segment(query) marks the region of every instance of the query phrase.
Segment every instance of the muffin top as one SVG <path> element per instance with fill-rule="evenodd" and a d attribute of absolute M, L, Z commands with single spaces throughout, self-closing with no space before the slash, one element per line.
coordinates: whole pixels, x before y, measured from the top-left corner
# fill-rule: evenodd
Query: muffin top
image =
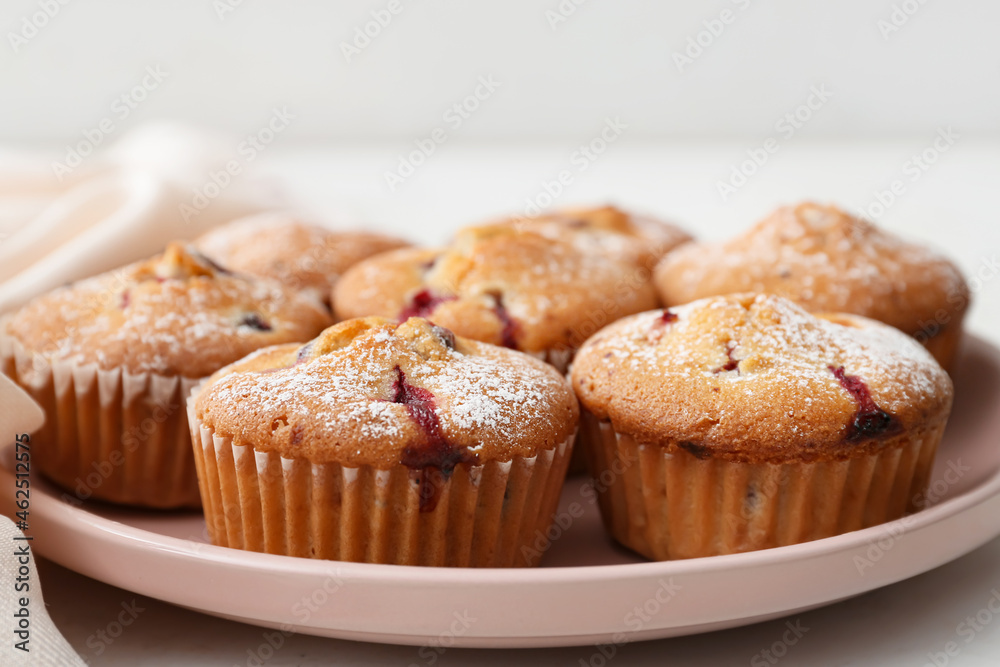
<path fill-rule="evenodd" d="M 571 242 L 505 223 L 461 229 L 448 249 L 402 249 L 363 261 L 348 271 L 335 288 L 334 304 L 339 319 L 377 315 L 405 320 L 409 316 L 426 317 L 464 337 L 529 352 L 574 348 L 605 323 L 623 316 L 655 307 L 658 303 L 647 269 L 636 267 L 605 252 L 588 251 Z"/>
<path fill-rule="evenodd" d="M 5 321 L 5 330 L 27 350 L 53 360 L 70 362 L 78 365 L 95 364 L 102 369 L 122 368 L 133 373 L 151 372 L 167 376 L 203 377 L 263 346 L 310 339 L 331 322 L 321 303 L 277 282 L 228 272 L 183 244 L 171 243 L 163 253 L 152 258 L 54 290 L 30 302 Z"/>
<path fill-rule="evenodd" d="M 797 206 L 780 208 L 747 232 L 724 243 L 693 243 L 668 255 L 656 268 L 655 281 L 664 304 L 670 306 L 713 295 L 741 292 L 767 292 L 790 298 L 813 312 L 849 312 L 877 319 L 913 335 L 936 318 L 941 308 L 949 313 L 949 319 L 963 313 L 968 302 L 968 289 L 958 268 L 945 258 L 924 247 L 907 242 L 837 208 L 807 202 Z"/>
<path fill-rule="evenodd" d="M 588 341 L 578 353 L 572 371 L 572 384 L 583 406 L 600 419 L 609 420 L 617 431 L 634 437 L 640 443 L 682 448 L 697 456 L 756 463 L 842 459 L 878 449 L 897 435 L 915 434 L 942 424 L 949 414 L 952 398 L 952 381 L 924 348 L 896 329 L 860 316 L 840 314 L 812 315 L 789 300 L 771 295 L 737 294 L 704 299 L 678 307 L 636 315 L 610 325 Z"/>
<path fill-rule="evenodd" d="M 632 214 L 609 205 L 600 207 L 577 207 L 561 209 L 535 217 L 514 217 L 505 222 L 535 231 L 545 236 L 561 239 L 577 244 L 585 251 L 609 253 L 622 259 L 652 269 L 656 261 L 678 246 L 693 239 L 689 234 L 675 225 L 647 216 Z"/>
<path fill-rule="evenodd" d="M 333 231 L 318 225 L 308 224 L 289 214 L 279 213 L 265 213 L 237 220 L 208 232 L 195 241 L 198 249 L 218 263 L 232 270 L 275 279 L 293 288 L 310 291 L 321 300 L 328 300 L 333 286 L 345 270 L 365 258 L 390 250 L 409 245 L 406 241 L 376 233 L 360 231 Z"/>
<path fill-rule="evenodd" d="M 401 323 L 374 317 L 343 322 L 330 328 L 306 345 L 283 345 L 262 350 L 217 372 L 196 396 L 195 409 L 200 421 L 239 446 L 251 445 L 256 451 L 277 452 L 286 457 L 303 457 L 314 463 L 335 462 L 349 467 L 365 465 L 386 469 L 401 463 L 415 469 L 434 468 L 447 470 L 462 462 L 505 461 L 555 447 L 576 432 L 578 405 L 566 380 L 550 366 L 527 355 L 458 337 L 420 317 Z"/>

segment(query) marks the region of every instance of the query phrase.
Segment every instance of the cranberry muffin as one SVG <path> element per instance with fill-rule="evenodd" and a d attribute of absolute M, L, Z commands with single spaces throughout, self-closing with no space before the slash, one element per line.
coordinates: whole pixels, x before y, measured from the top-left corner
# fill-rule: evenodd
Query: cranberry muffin
<path fill-rule="evenodd" d="M 863 315 L 895 327 L 919 340 L 946 369 L 951 365 L 961 337 L 962 323 L 971 295 L 959 269 L 948 259 L 920 245 L 909 243 L 833 206 L 804 203 L 796 206 L 780 208 L 747 232 L 724 243 L 694 243 L 669 254 L 656 268 L 655 279 L 663 304 L 668 307 L 708 296 L 740 292 L 770 292 L 793 300 L 813 312 L 843 312 Z"/>
<path fill-rule="evenodd" d="M 561 209 L 534 217 L 511 217 L 507 222 L 523 229 L 529 229 L 549 237 L 562 239 L 580 245 L 584 250 L 611 254 L 636 265 L 652 270 L 658 260 L 675 248 L 693 239 L 688 233 L 675 225 L 647 216 L 630 213 L 616 207 L 608 205 L 599 207 L 574 207 Z"/>
<path fill-rule="evenodd" d="M 409 245 L 406 241 L 377 233 L 361 231 L 334 231 L 318 225 L 306 223 L 294 216 L 284 213 L 266 213 L 236 220 L 208 232 L 194 242 L 203 254 L 231 270 L 274 279 L 294 288 L 310 292 L 315 297 L 327 302 L 337 280 L 349 267 L 366 258 L 390 250 Z"/>
<path fill-rule="evenodd" d="M 182 244 L 172 244 L 159 256 L 55 290 L 36 299 L 0 323 L 0 356 L 4 371 L 29 392 L 46 410 L 46 424 L 34 439 L 33 461 L 44 475 L 76 496 L 147 507 L 198 507 L 199 498 L 184 403 L 192 387 L 211 373 L 263 346 L 310 339 L 332 322 L 322 304 L 276 282 L 229 273 Z"/>
<path fill-rule="evenodd" d="M 791 301 L 772 295 L 736 294 L 711 298 L 623 319 L 602 330 L 583 346 L 574 362 L 571 379 L 582 409 L 580 442 L 596 480 L 604 524 L 616 540 L 651 559 L 692 558 L 782 546 L 835 535 L 894 519 L 919 506 L 950 411 L 953 391 L 949 376 L 922 346 L 896 329 L 854 314 L 812 315 Z"/>
<path fill-rule="evenodd" d="M 578 405 L 566 380 L 550 366 L 528 355 L 455 336 L 451 331 L 418 317 L 399 323 L 382 317 L 342 321 L 306 345 L 283 345 L 262 350 L 214 374 L 189 400 L 190 421 L 210 537 L 216 545 L 277 554 L 358 562 L 438 566 L 504 567 L 536 565 L 542 553 L 531 546 L 548 530 L 556 507 L 578 421 Z"/>
<path fill-rule="evenodd" d="M 368 259 L 349 269 L 335 287 L 333 300 L 339 320 L 376 315 L 404 320 L 412 316 L 426 317 L 464 337 L 527 352 L 565 370 L 575 349 L 599 327 L 623 316 L 656 307 L 657 301 L 648 270 L 604 252 L 587 250 L 570 241 L 504 223 L 462 229 L 449 247 L 442 249 L 401 249 Z"/>

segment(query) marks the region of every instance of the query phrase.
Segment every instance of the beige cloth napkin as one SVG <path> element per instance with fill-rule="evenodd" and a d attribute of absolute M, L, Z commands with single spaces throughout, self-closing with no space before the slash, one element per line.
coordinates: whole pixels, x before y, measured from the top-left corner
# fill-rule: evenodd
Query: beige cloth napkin
<path fill-rule="evenodd" d="M 242 164 L 237 142 L 171 123 L 153 123 L 137 129 L 67 173 L 54 167 L 59 157 L 0 151 L 0 313 L 15 309 L 33 297 L 68 282 L 103 272 L 159 252 L 170 240 L 194 238 L 215 225 L 259 211 L 282 207 L 286 202 L 279 191 L 254 175 L 250 164 Z M 237 176 L 226 175 L 226 163 L 240 167 Z"/>
<path fill-rule="evenodd" d="M 24 535 L 8 517 L 0 516 L 0 613 L 0 665 L 8 666 L 33 665 L 77 667 L 85 664 L 55 627 L 46 610 L 32 552 L 33 541 L 24 539 Z M 44 422 L 44 412 L 26 393 L 4 375 L 0 375 L 0 431 L 6 439 L 10 434 L 29 433 L 38 429 Z M 18 636 L 15 632 L 27 608 L 27 636 Z M 25 638 L 26 653 L 15 646 Z M 25 548 L 29 552 L 21 557 L 16 554 Z M 21 598 L 27 598 L 27 607 L 22 607 Z M 14 588 L 27 584 L 27 590 Z M 27 575 L 23 574 L 22 566 L 26 568 Z"/>
<path fill-rule="evenodd" d="M 207 186 L 232 161 L 239 163 L 238 142 L 173 124 L 160 123 L 143 126 L 59 178 L 53 165 L 57 157 L 0 150 L 0 313 L 15 309 L 33 297 L 71 281 L 104 272 L 159 252 L 172 239 L 193 239 L 207 229 L 230 220 L 286 205 L 281 193 L 259 180 L 245 163 L 223 188 Z M 85 664 L 56 629 L 46 611 L 33 556 L 25 554 L 21 563 L 16 551 L 24 545 L 34 546 L 9 518 L 0 518 L 0 665 L 80 666 Z M 37 431 L 44 422 L 43 410 L 6 376 L 0 374 L 0 439 Z M 27 598 L 30 635 L 27 652 L 16 649 L 15 624 L 19 622 L 21 596 Z M 20 593 L 14 589 L 22 565 L 29 570 L 28 590 Z M 195 199 L 197 193 L 211 193 L 210 205 L 198 207 Z"/>
<path fill-rule="evenodd" d="M 22 539 L 25 534 L 18 530 L 10 519 L 0 516 L 0 583 L 4 594 L 0 595 L 0 622 L 3 626 L 3 640 L 0 644 L 0 665 L 12 667 L 28 666 L 35 667 L 81 667 L 86 664 L 72 648 L 54 625 L 46 610 L 31 548 L 32 541 Z M 27 608 L 27 643 L 21 645 L 29 650 L 23 651 L 15 646 L 26 637 L 15 634 L 16 625 L 23 616 Z M 24 577 L 22 567 L 26 565 L 13 554 L 23 545 L 28 545 L 27 564 L 27 582 L 17 580 Z M 15 592 L 15 584 L 28 584 L 27 591 Z M 27 607 L 21 607 L 21 597 L 27 598 Z"/>

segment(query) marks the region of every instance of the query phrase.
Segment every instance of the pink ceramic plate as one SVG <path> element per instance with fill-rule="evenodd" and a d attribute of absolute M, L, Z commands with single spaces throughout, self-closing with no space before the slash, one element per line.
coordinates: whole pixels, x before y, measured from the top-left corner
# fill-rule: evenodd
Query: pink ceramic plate
<path fill-rule="evenodd" d="M 128 511 L 96 503 L 75 507 L 62 501 L 55 489 L 36 477 L 32 486 L 31 531 L 37 552 L 69 568 L 112 585 L 213 615 L 310 634 L 378 642 L 495 647 L 562 646 L 661 638 L 747 624 L 835 602 L 922 573 L 958 557 L 1000 534 L 1000 350 L 974 337 L 968 342 L 955 375 L 957 401 L 930 488 L 938 503 L 917 514 L 888 524 L 806 544 L 744 554 L 670 562 L 646 562 L 610 543 L 602 531 L 596 508 L 577 480 L 570 480 L 563 493 L 559 527 L 542 568 L 531 570 L 471 570 L 374 565 L 301 559 L 239 551 L 208 545 L 201 515 Z M 0 508 L 12 515 L 11 449 L 0 457 Z"/>

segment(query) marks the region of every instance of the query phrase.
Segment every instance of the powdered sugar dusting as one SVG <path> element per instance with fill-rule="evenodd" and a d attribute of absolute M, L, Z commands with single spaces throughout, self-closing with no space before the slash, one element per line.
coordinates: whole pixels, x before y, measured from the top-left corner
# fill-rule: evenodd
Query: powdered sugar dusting
<path fill-rule="evenodd" d="M 848 312 L 877 316 L 887 310 L 887 304 L 906 303 L 902 314 L 893 315 L 901 321 L 884 320 L 896 326 L 911 324 L 904 321 L 928 309 L 932 313 L 943 304 L 944 295 L 960 292 L 964 284 L 960 273 L 946 259 L 926 248 L 882 231 L 835 208 L 808 203 L 780 209 L 745 233 L 725 243 L 701 243 L 682 248 L 667 258 L 656 273 L 668 302 L 683 302 L 707 295 L 742 291 L 775 293 L 791 298 L 813 310 Z M 943 295 L 927 305 L 928 293 Z"/>
<path fill-rule="evenodd" d="M 404 241 L 372 232 L 354 231 L 336 232 L 314 223 L 305 222 L 292 214 L 269 212 L 237 220 L 208 232 L 196 241 L 199 248 L 225 266 L 235 270 L 274 279 L 297 289 L 308 290 L 325 298 L 341 274 L 354 264 L 372 255 L 406 245 Z"/>
<path fill-rule="evenodd" d="M 515 226 L 468 227 L 460 231 L 455 240 L 425 277 L 425 285 L 439 295 L 456 295 L 472 308 L 493 308 L 490 294 L 501 293 L 505 309 L 523 328 L 528 337 L 543 342 L 534 349 L 565 343 L 564 334 L 574 332 L 589 315 L 606 310 L 618 316 L 637 312 L 656 304 L 648 272 L 628 253 L 609 252 L 597 239 L 604 236 L 633 242 L 629 237 L 600 230 L 590 233 L 564 233 L 550 237 L 531 229 L 519 230 Z"/>
<path fill-rule="evenodd" d="M 857 316 L 837 315 L 833 321 L 815 317 L 791 301 L 771 295 L 735 295 L 727 297 L 712 297 L 669 309 L 678 318 L 664 325 L 660 311 L 641 314 L 616 323 L 590 341 L 581 353 L 595 358 L 606 354 L 607 365 L 660 376 L 699 376 L 719 382 L 742 384 L 740 391 L 751 396 L 761 386 L 800 386 L 811 399 L 842 394 L 844 390 L 828 368 L 832 365 L 864 379 L 883 403 L 905 403 L 925 399 L 939 390 L 945 374 L 928 352 L 911 338 L 888 326 Z M 738 363 L 733 366 L 726 363 L 731 359 Z"/>
<path fill-rule="evenodd" d="M 485 442 L 501 448 L 565 430 L 567 416 L 564 406 L 570 392 L 564 380 L 548 366 L 518 353 L 471 342 L 460 345 L 461 351 L 448 348 L 424 320 L 411 320 L 397 329 L 390 323 L 362 332 L 344 346 L 312 355 L 308 360 L 288 368 L 258 372 L 236 372 L 219 378 L 211 389 L 211 404 L 221 406 L 232 403 L 254 405 L 254 411 L 269 418 L 280 416 L 288 423 L 311 423 L 321 432 L 356 439 L 360 448 L 368 441 L 401 442 L 421 436 L 406 405 L 392 402 L 398 367 L 409 383 L 433 394 L 433 408 L 448 440 L 477 453 Z M 325 344 L 322 337 L 312 344 L 319 349 Z"/>
<path fill-rule="evenodd" d="M 556 384 L 550 373 L 544 372 L 532 365 L 512 366 L 509 361 L 495 356 L 470 356 L 452 352 L 455 363 L 446 365 L 436 373 L 423 377 L 424 385 L 441 399 L 442 405 L 447 407 L 441 421 L 458 429 L 484 431 L 497 438 L 511 438 L 518 428 L 548 421 L 547 391 L 551 391 Z"/>
<path fill-rule="evenodd" d="M 530 229 L 549 238 L 567 240 L 583 252 L 596 252 L 617 257 L 630 262 L 645 263 L 657 259 L 673 248 L 691 238 L 687 233 L 675 226 L 646 216 L 632 214 L 611 205 L 591 208 L 569 208 L 546 213 L 534 218 L 514 218 L 511 222 L 521 228 Z"/>
<path fill-rule="evenodd" d="M 95 362 L 103 368 L 125 365 L 133 372 L 147 372 L 194 377 L 207 376 L 220 367 L 266 345 L 303 340 L 314 336 L 330 321 L 322 305 L 274 282 L 217 271 L 179 247 L 171 247 L 167 254 L 70 285 L 35 300 L 11 319 L 9 331 L 48 357 L 80 364 Z M 267 329 L 246 325 L 248 315 Z"/>

